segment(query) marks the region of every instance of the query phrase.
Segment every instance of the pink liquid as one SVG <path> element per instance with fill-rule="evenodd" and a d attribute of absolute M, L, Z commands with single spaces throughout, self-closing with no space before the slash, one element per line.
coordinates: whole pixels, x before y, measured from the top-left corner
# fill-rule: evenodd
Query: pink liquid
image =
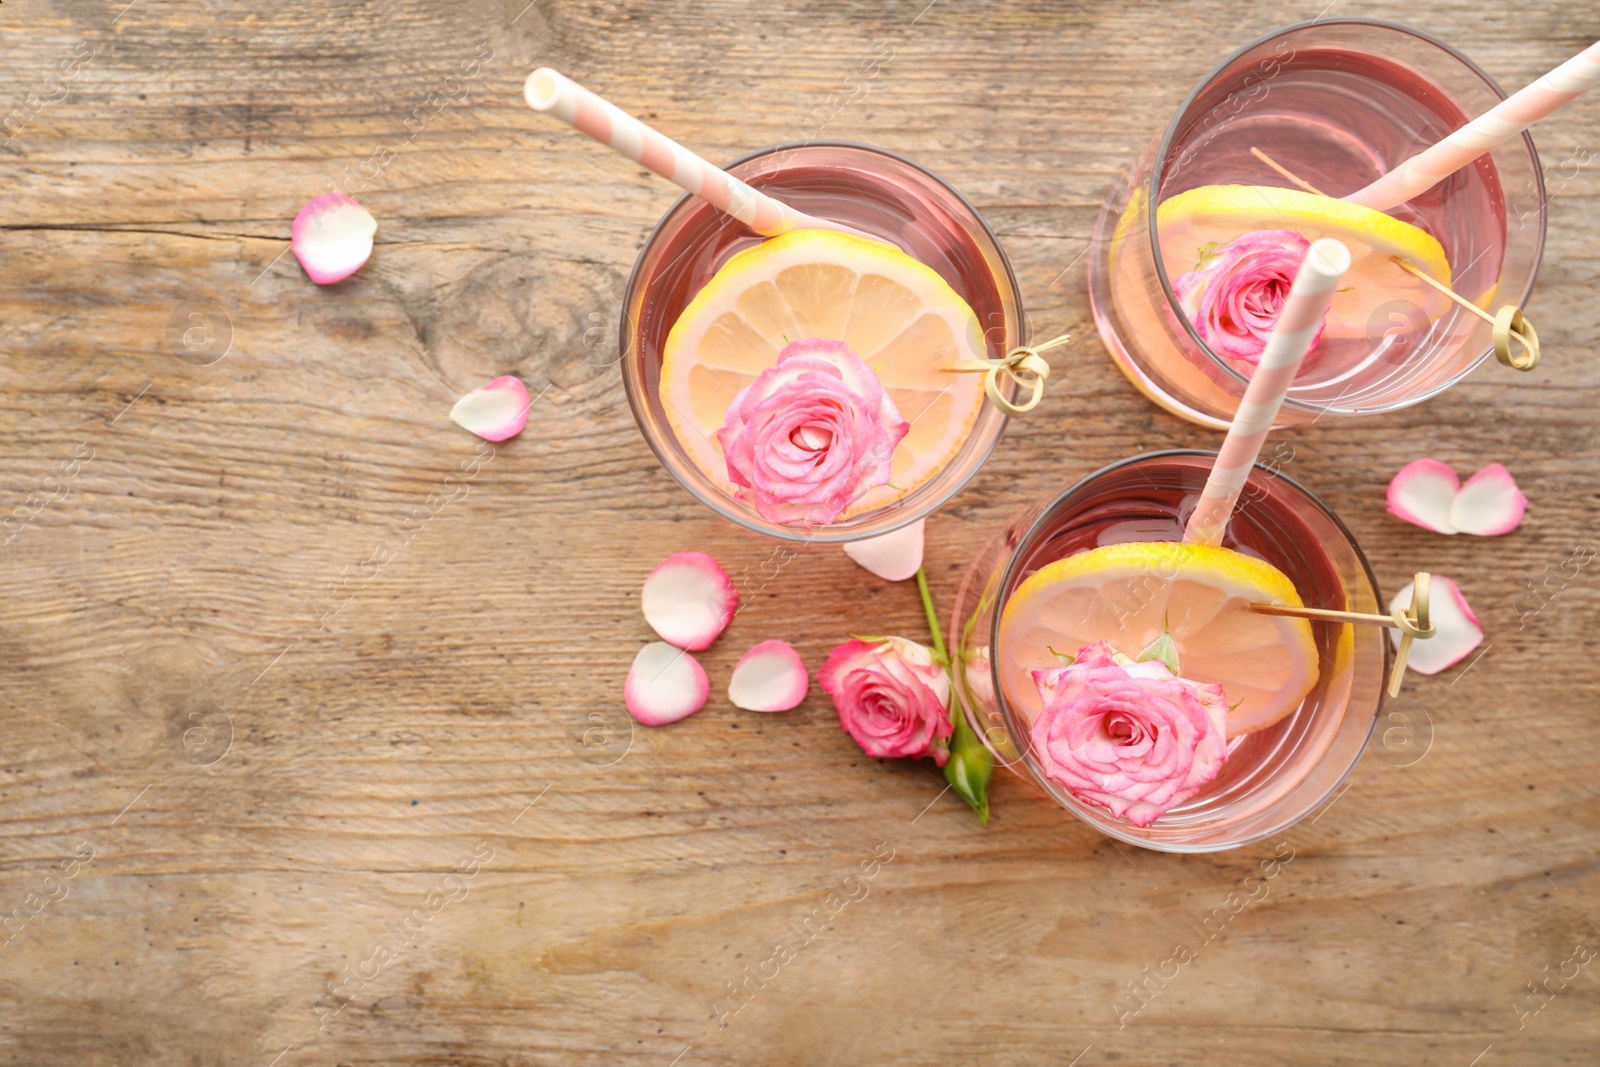
<path fill-rule="evenodd" d="M 932 512 L 977 472 L 1003 432 L 1005 417 L 995 406 L 984 404 L 966 441 L 940 471 L 894 502 L 849 519 L 807 529 L 766 522 L 693 463 L 669 426 L 660 398 L 660 373 L 665 340 L 687 304 L 731 257 L 761 241 L 746 228 L 697 199 L 685 197 L 668 212 L 642 250 L 627 288 L 620 337 L 624 384 L 642 434 L 665 468 L 702 502 L 730 520 L 760 533 L 791 540 L 844 542 L 882 534 Z M 1002 249 L 969 204 L 933 174 L 892 154 L 861 145 L 814 143 L 763 150 L 726 168 L 735 176 L 807 213 L 847 224 L 894 245 L 937 272 L 973 310 L 985 332 L 989 356 L 998 356 L 1021 342 L 1022 314 L 1016 283 Z"/>
<path fill-rule="evenodd" d="M 1384 655 L 1376 633 L 1352 633 L 1346 624 L 1311 623 L 1319 658 L 1319 680 L 1297 709 L 1272 726 L 1230 740 L 1230 755 L 1218 776 L 1195 797 L 1164 815 L 1147 833 L 1158 836 L 1196 831 L 1216 835 L 1271 808 L 1316 778 L 1345 773 L 1328 760 L 1331 749 L 1363 745 L 1378 704 L 1373 682 L 1381 670 L 1358 681 L 1352 658 L 1361 653 L 1381 665 Z M 1111 469 L 1056 503 L 1022 536 L 1000 589 L 1001 603 L 1032 573 L 1054 561 L 1111 543 L 1181 541 L 1183 526 L 1210 469 L 1211 454 L 1170 454 L 1139 458 Z M 1364 561 L 1341 526 L 1293 482 L 1258 470 L 1252 476 L 1222 545 L 1267 561 L 1288 575 L 1307 606 L 1366 611 L 1377 610 L 1377 595 Z M 997 663 L 1010 663 L 998 624 L 993 637 Z"/>
<path fill-rule="evenodd" d="M 974 228 L 981 228 L 969 206 L 946 191 L 908 180 L 909 165 L 890 156 L 867 157 L 860 147 L 841 154 L 828 144 L 778 150 L 757 161 L 761 168 L 753 172 L 737 171 L 744 181 L 806 213 L 847 224 L 890 243 L 938 272 L 976 313 L 986 332 L 992 358 L 1003 355 L 1007 337 L 1008 309 L 1001 293 L 1015 288 L 1008 275 L 998 279 L 994 264 L 974 240 Z M 694 202 L 658 239 L 660 261 L 636 326 L 636 340 L 648 365 L 658 372 L 667 334 L 689 301 L 733 255 L 764 240 L 708 204 Z M 879 166 L 878 160 L 892 160 L 898 167 Z"/>
<path fill-rule="evenodd" d="M 1176 305 L 1170 284 L 1194 263 L 1165 262 L 1152 234 L 1152 206 L 1202 186 L 1296 187 L 1249 151 L 1255 147 L 1318 190 L 1338 198 L 1365 185 L 1503 98 L 1485 74 L 1440 42 L 1404 27 L 1362 19 L 1331 19 L 1284 29 L 1233 54 L 1194 91 L 1159 142 L 1136 164 L 1129 186 L 1112 191 L 1098 223 L 1088 279 L 1096 323 L 1112 357 L 1141 391 L 1175 414 L 1216 428 L 1227 426 L 1250 372 L 1207 350 Z M 1490 326 L 1398 273 L 1390 280 L 1367 276 L 1356 316 L 1343 318 L 1310 355 L 1278 420 L 1282 424 L 1405 407 L 1440 392 L 1472 370 L 1491 350 Z M 1543 247 L 1544 199 L 1541 170 L 1528 142 L 1513 138 L 1392 214 L 1432 235 L 1443 246 L 1455 291 L 1491 310 L 1527 299 Z M 1294 228 L 1264 205 L 1260 229 Z M 1186 248 L 1173 231 L 1173 258 Z"/>
<path fill-rule="evenodd" d="M 1291 172 L 1335 198 L 1354 191 L 1471 118 L 1411 70 L 1374 56 L 1338 49 L 1300 49 L 1275 77 L 1243 88 L 1260 92 L 1235 115 L 1229 114 L 1228 93 L 1242 91 L 1227 80 L 1216 85 L 1195 104 L 1196 120 L 1180 131 L 1168 151 L 1173 163 L 1160 182 L 1161 201 L 1195 187 L 1226 184 L 1284 186 L 1290 183 L 1249 152 L 1255 146 Z M 1459 343 L 1476 322 L 1453 304 L 1444 316 L 1430 319 L 1408 300 L 1379 308 L 1364 337 L 1325 339 L 1295 384 L 1295 396 L 1310 401 L 1341 399 L 1351 403 L 1385 392 L 1389 384 L 1415 374 L 1417 361 L 1438 357 L 1438 347 Z M 1496 283 L 1504 255 L 1507 203 L 1494 168 L 1485 157 L 1392 213 L 1395 217 L 1423 229 L 1441 242 L 1452 269 L 1452 287 L 1463 294 L 1480 295 Z"/>

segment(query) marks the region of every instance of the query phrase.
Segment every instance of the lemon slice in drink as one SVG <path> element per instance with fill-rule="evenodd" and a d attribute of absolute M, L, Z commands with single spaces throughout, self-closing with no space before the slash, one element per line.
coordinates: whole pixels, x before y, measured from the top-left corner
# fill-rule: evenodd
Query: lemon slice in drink
<path fill-rule="evenodd" d="M 1338 338 L 1381 337 L 1393 320 L 1379 308 L 1412 305 L 1429 321 L 1440 318 L 1450 306 L 1444 296 L 1393 262 L 1396 256 L 1449 286 L 1451 279 L 1450 265 L 1440 241 L 1420 228 L 1370 208 L 1296 189 L 1265 186 L 1219 185 L 1194 188 L 1163 201 L 1156 211 L 1163 260 L 1170 280 L 1196 268 L 1203 255 L 1249 232 L 1261 230 L 1291 230 L 1312 241 L 1322 237 L 1336 237 L 1351 251 L 1352 265 L 1331 302 L 1324 336 Z"/>
<path fill-rule="evenodd" d="M 716 434 L 735 395 L 776 362 L 779 352 L 790 342 L 809 339 L 842 341 L 873 369 L 911 429 L 892 454 L 890 484 L 867 491 L 838 518 L 844 520 L 892 503 L 927 482 L 950 462 L 968 438 L 984 403 L 983 375 L 949 370 L 947 363 L 985 357 L 986 344 L 975 313 L 936 271 L 886 244 L 832 231 L 801 230 L 773 238 L 733 256 L 690 302 L 669 332 L 663 356 L 659 391 L 670 426 L 690 458 L 714 482 L 733 492 Z"/>
<path fill-rule="evenodd" d="M 1046 565 L 1021 583 L 1003 608 L 999 638 L 1001 683 L 1009 702 L 1031 722 L 1043 705 L 1030 672 L 1059 665 L 1054 652 L 1069 655 L 1101 639 L 1128 656 L 1136 656 L 1167 629 L 1177 647 L 1181 677 L 1200 683 L 1222 683 L 1230 709 L 1225 729 L 1229 737 L 1266 728 L 1295 710 L 1319 679 L 1318 652 L 1307 620 L 1258 614 L 1247 609 L 1252 602 L 1304 606 L 1291 580 L 1271 564 L 1226 548 L 1177 543 L 1126 543 L 1099 547 Z"/>

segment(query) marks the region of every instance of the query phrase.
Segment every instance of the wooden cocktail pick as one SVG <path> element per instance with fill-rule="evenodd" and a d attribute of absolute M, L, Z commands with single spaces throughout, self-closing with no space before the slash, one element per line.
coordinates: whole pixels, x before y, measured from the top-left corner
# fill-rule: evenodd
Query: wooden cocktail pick
<path fill-rule="evenodd" d="M 1517 370 L 1528 371 L 1538 365 L 1541 357 L 1538 335 L 1519 307 L 1511 304 L 1503 305 L 1497 314 L 1493 315 L 1400 257 L 1389 257 L 1399 267 L 1435 289 L 1475 316 L 1490 324 L 1493 330 L 1492 341 L 1497 360 L 1503 365 Z M 1513 353 L 1509 343 L 1513 338 L 1523 346 L 1524 351 L 1519 355 Z"/>
<path fill-rule="evenodd" d="M 1416 572 L 1411 602 L 1406 608 L 1398 608 L 1390 615 L 1280 605 L 1250 604 L 1250 610 L 1260 614 L 1384 626 L 1400 630 L 1402 635 L 1388 683 L 1389 696 L 1398 696 L 1412 646 L 1415 640 L 1432 638 L 1437 631 L 1429 619 L 1429 595 L 1431 580 L 1430 572 Z"/>
<path fill-rule="evenodd" d="M 1503 305 L 1496 314 L 1492 314 L 1418 268 L 1397 256 L 1391 256 L 1391 261 L 1492 327 L 1492 344 L 1498 361 L 1504 366 L 1522 371 L 1530 371 L 1538 365 L 1541 355 L 1537 333 L 1517 305 Z M 1251 154 L 1294 185 L 1315 195 L 1330 196 L 1285 168 L 1257 147 L 1251 147 Z M 1512 353 L 1511 340 L 1517 341 L 1524 349 L 1520 354 Z"/>

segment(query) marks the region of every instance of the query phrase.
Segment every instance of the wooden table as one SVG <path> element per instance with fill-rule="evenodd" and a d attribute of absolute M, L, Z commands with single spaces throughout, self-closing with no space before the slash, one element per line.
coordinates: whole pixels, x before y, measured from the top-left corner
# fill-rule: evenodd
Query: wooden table
<path fill-rule="evenodd" d="M 1215 59 L 1258 32 L 1317 15 L 1320 2 L 907 2 L 756 6 L 707 0 L 262 3 L 44 0 L 0 7 L 8 166 L 1 243 L 3 499 L 0 782 L 0 1049 L 15 1064 L 1229 1064 L 1593 1064 L 1600 1055 L 1600 965 L 1569 962 L 1598 945 L 1596 569 L 1600 474 L 1597 276 L 1600 102 L 1587 100 L 1538 129 L 1554 199 L 1535 318 L 1546 364 L 1527 376 L 1488 366 L 1420 410 L 1294 431 L 1291 468 L 1348 521 L 1390 590 L 1421 566 L 1457 578 L 1488 630 L 1476 665 L 1418 679 L 1330 807 L 1272 844 L 1190 859 L 1118 847 L 1003 777 L 983 829 L 929 765 L 863 757 L 819 691 L 788 716 L 740 713 L 720 693 L 740 652 L 760 638 L 789 638 L 814 668 L 850 630 L 924 632 L 914 589 L 873 580 L 834 548 L 807 549 L 778 567 L 772 545 L 716 520 L 662 471 L 634 428 L 613 362 L 620 294 L 638 247 L 677 191 L 526 108 L 519 88 L 533 66 L 558 66 L 716 160 L 808 133 L 877 143 L 928 163 L 971 197 L 1008 246 L 1037 337 L 1072 330 L 1048 399 L 929 528 L 928 570 L 942 606 L 978 547 L 1016 507 L 1126 454 L 1216 441 L 1144 402 L 1103 355 L 1088 315 L 1083 256 L 1102 196 Z M 669 551 L 711 551 L 745 586 L 747 610 L 703 660 L 716 693 L 704 712 L 671 729 L 630 729 L 619 708 L 623 675 L 648 631 L 637 608 L 641 579 Z M 1400 12 L 1519 86 L 1596 37 L 1600 3 L 1426 0 Z M 1533 500 L 1526 525 L 1503 541 L 1434 536 L 1385 515 L 1382 490 L 1396 468 L 1425 453 L 1467 472 L 1503 460 Z M 319 290 L 285 252 L 292 215 L 336 184 L 379 217 L 377 254 L 350 282 Z M 526 433 L 491 450 L 446 420 L 459 393 L 510 372 L 540 395 Z M 1289 849 L 1293 860 L 1209 942 L 1195 932 L 1261 863 Z M 820 908 L 829 922 L 741 1006 L 728 993 Z M 1178 941 L 1201 947 L 1134 1015 L 1128 986 L 1163 968 Z M 828 896 L 876 855 L 869 895 L 830 914 Z M 873 55 L 889 56 L 861 99 L 827 103 Z M 1326 15 L 1394 14 L 1394 4 L 1335 0 Z"/>

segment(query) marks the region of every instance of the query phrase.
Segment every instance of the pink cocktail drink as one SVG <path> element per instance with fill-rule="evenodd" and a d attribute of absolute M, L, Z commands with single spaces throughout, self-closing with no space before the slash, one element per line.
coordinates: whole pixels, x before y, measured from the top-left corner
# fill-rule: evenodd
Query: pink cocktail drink
<path fill-rule="evenodd" d="M 1212 851 L 1263 839 L 1305 817 L 1339 786 L 1366 745 L 1381 703 L 1389 643 L 1381 629 L 1315 621 L 1306 628 L 1315 680 L 1279 668 L 1288 661 L 1274 645 L 1232 649 L 1233 640 L 1256 644 L 1265 616 L 1244 612 L 1242 603 L 1222 603 L 1214 586 L 1197 587 L 1186 573 L 1160 565 L 1122 570 L 1106 583 L 1060 598 L 1049 611 L 1029 612 L 1024 604 L 1041 577 L 1121 545 L 1138 554 L 1165 547 L 1181 553 L 1184 526 L 1211 469 L 1214 452 L 1170 452 L 1145 455 L 1108 467 L 1015 519 L 970 569 L 957 596 L 953 621 L 958 684 L 973 727 L 999 759 L 1066 808 L 1107 834 L 1146 847 L 1174 851 Z M 1170 627 L 1183 673 L 1203 682 L 1223 682 L 1231 712 L 1222 769 L 1198 793 L 1143 827 L 1079 797 L 1048 774 L 1032 732 L 1042 704 L 1033 671 L 1048 670 L 1092 638 L 1133 656 Z M 1307 606 L 1366 612 L 1380 611 L 1380 597 L 1367 563 L 1345 527 L 1316 497 L 1290 479 L 1258 465 L 1245 487 L 1222 545 L 1246 565 L 1263 560 L 1282 573 Z M 1272 702 L 1273 694 L 1255 689 L 1275 678 L 1291 689 L 1289 704 L 1264 725 L 1250 714 Z"/>
<path fill-rule="evenodd" d="M 721 467 L 723 442 L 709 431 L 722 421 L 721 411 L 696 412 L 693 405 L 713 396 L 726 409 L 728 366 L 757 369 L 760 363 L 728 350 L 747 338 L 708 336 L 697 353 L 707 364 L 685 375 L 684 388 L 663 398 L 663 362 L 671 355 L 673 328 L 736 256 L 819 231 L 803 231 L 766 241 L 702 201 L 685 196 L 664 216 L 639 256 L 625 298 L 620 343 L 626 393 L 644 436 L 665 467 L 702 502 L 744 527 L 785 539 L 840 542 L 878 535 L 925 516 L 954 494 L 980 467 L 1001 435 L 1007 417 L 992 405 L 982 404 L 964 429 L 953 456 L 918 485 L 879 488 L 832 521 L 801 523 L 772 522 L 739 498 Z M 1021 309 L 1017 287 L 1004 253 L 972 207 L 958 193 L 929 172 L 890 153 L 860 145 L 815 143 L 764 149 L 727 167 L 730 174 L 793 208 L 877 238 L 933 271 L 976 316 L 971 355 L 998 358 L 1021 341 Z M 906 380 L 891 358 L 873 363 L 890 395 L 898 397 L 911 428 L 898 452 L 919 446 L 919 428 L 942 415 L 953 393 L 982 392 L 981 374 L 917 370 L 923 380 Z M 854 342 L 872 311 L 870 300 L 826 340 Z M 775 346 L 807 339 L 784 328 Z M 776 358 L 762 347 L 761 361 Z M 700 433 L 691 424 L 700 413 Z M 950 382 L 931 380 L 944 373 Z"/>
<path fill-rule="evenodd" d="M 1461 54 L 1415 30 L 1364 20 L 1331 20 L 1279 30 L 1231 55 L 1190 95 L 1161 139 L 1136 166 L 1132 182 L 1111 195 L 1097 227 L 1089 280 L 1097 325 L 1114 359 L 1142 391 L 1171 412 L 1219 428 L 1232 416 L 1252 368 L 1196 324 L 1194 302 L 1185 307 L 1185 276 L 1247 231 L 1270 230 L 1307 237 L 1334 236 L 1351 245 L 1359 263 L 1346 289 L 1335 296 L 1325 333 L 1309 355 L 1278 419 L 1282 425 L 1332 415 L 1379 412 L 1419 402 L 1461 379 L 1491 352 L 1491 328 L 1391 262 L 1393 252 L 1492 313 L 1500 304 L 1525 302 L 1542 252 L 1545 219 L 1543 183 L 1531 139 L 1518 136 L 1389 214 L 1403 226 L 1388 226 L 1338 201 L 1303 192 L 1283 171 L 1335 199 L 1359 189 L 1504 98 L 1497 85 Z M 1289 191 L 1280 197 L 1251 193 L 1260 189 Z"/>

